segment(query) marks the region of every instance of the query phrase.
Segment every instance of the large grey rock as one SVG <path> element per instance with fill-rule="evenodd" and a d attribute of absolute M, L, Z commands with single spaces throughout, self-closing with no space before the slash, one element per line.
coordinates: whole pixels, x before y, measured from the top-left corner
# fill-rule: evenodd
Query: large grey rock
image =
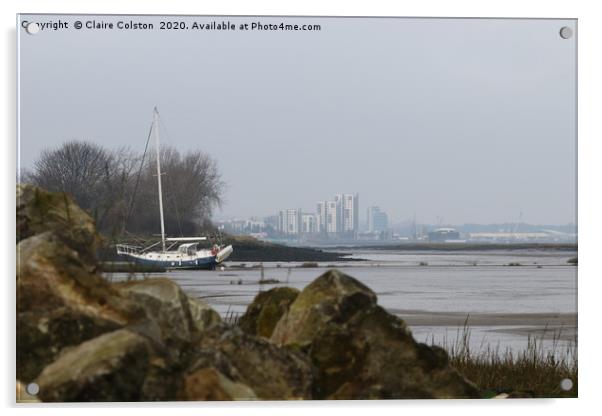
<path fill-rule="evenodd" d="M 241 400 L 257 400 L 257 397 L 251 388 L 242 383 L 235 382 L 211 366 L 205 368 L 201 368 L 189 374 L 184 378 L 179 400 L 210 401 Z"/>
<path fill-rule="evenodd" d="M 193 354 L 196 358 L 192 359 L 186 374 L 191 374 L 200 369 L 210 367 L 214 368 L 234 382 L 241 383 L 251 388 L 259 399 L 284 400 L 311 398 L 312 369 L 307 357 L 295 351 L 279 347 L 262 338 L 246 334 L 236 327 L 230 327 L 220 324 L 202 333 L 195 345 Z"/>
<path fill-rule="evenodd" d="M 353 278 L 335 270 L 331 270 L 316 279 L 302 291 L 278 323 L 271 338 L 272 342 L 306 351 L 315 369 L 315 379 L 313 385 L 313 398 L 339 399 L 466 398 L 479 397 L 479 390 L 449 365 L 447 353 L 442 349 L 417 343 L 403 321 L 376 305 L 376 297 L 372 291 Z"/>
<path fill-rule="evenodd" d="M 276 325 L 271 336 L 271 340 L 278 345 L 294 345 L 300 348 L 309 346 L 318 332 L 326 325 L 331 322 L 336 323 L 344 323 L 358 312 L 376 304 L 376 296 L 374 292 L 357 280 L 337 270 L 330 270 L 316 279 L 299 294 L 289 308 Z"/>
<path fill-rule="evenodd" d="M 314 393 L 317 398 L 347 399 L 466 398 L 480 398 L 480 393 L 474 384 L 468 381 L 449 365 L 448 355 L 443 349 L 416 342 L 403 321 L 378 306 L 373 306 L 357 314 L 344 325 L 329 324 L 316 336 L 309 352 L 312 362 L 317 370 Z"/>
<path fill-rule="evenodd" d="M 29 312 L 19 313 L 17 317 L 17 371 L 19 378 L 27 382 L 32 381 L 44 367 L 56 359 L 63 348 L 77 345 L 104 333 L 118 329 L 122 326 L 114 321 L 105 319 L 67 307 L 60 307 L 43 315 Z"/>
<path fill-rule="evenodd" d="M 60 237 L 51 231 L 25 238 L 17 246 L 18 258 L 17 277 L 17 375 L 23 382 L 28 382 L 38 374 L 44 366 L 54 360 L 62 348 L 75 345 L 100 334 L 147 318 L 141 308 L 124 298 L 104 279 L 99 275 L 90 271 L 77 252 L 64 244 Z"/>
<path fill-rule="evenodd" d="M 221 321 L 220 315 L 200 300 L 189 298 L 176 283 L 167 278 L 150 278 L 142 280 L 116 284 L 119 293 L 144 308 L 148 317 L 158 325 L 161 331 L 162 340 L 177 354 L 178 344 L 191 342 L 193 334 L 207 329 Z"/>
<path fill-rule="evenodd" d="M 17 270 L 17 308 L 18 312 L 50 311 L 62 306 L 69 306 L 108 319 L 124 324 L 130 321 L 133 315 L 139 314 L 141 310 L 131 302 L 120 296 L 116 288 L 100 275 L 87 270 L 78 252 L 65 245 L 61 239 L 53 232 L 44 232 L 21 241 L 17 246 L 19 260 Z"/>
<path fill-rule="evenodd" d="M 286 287 L 277 287 L 258 294 L 247 308 L 245 314 L 239 319 L 238 326 L 245 332 L 252 335 L 258 335 L 266 338 L 270 338 L 276 325 L 280 319 L 288 310 L 290 306 L 300 293 L 297 289 Z"/>
<path fill-rule="evenodd" d="M 50 231 L 57 235 L 63 243 L 79 253 L 80 260 L 88 267 L 95 267 L 96 263 L 95 253 L 100 243 L 100 238 L 95 228 L 93 219 L 73 201 L 68 194 L 56 192 L 49 192 L 33 185 L 17 184 L 16 197 L 17 204 L 16 208 L 17 242 L 38 234 Z"/>
<path fill-rule="evenodd" d="M 122 329 L 96 337 L 66 351 L 54 362 L 46 367 L 35 381 L 39 386 L 40 390 L 38 396 L 44 401 L 136 401 L 141 399 L 141 392 L 148 368 L 152 350 L 150 345 L 146 338 L 129 330 Z"/>
<path fill-rule="evenodd" d="M 166 278 L 151 278 L 142 280 L 116 284 L 116 287 L 121 295 L 131 300 L 144 308 L 148 317 L 158 323 L 161 330 L 163 339 L 169 343 L 189 341 L 193 330 L 194 330 L 187 297 L 176 283 Z"/>
<path fill-rule="evenodd" d="M 193 326 L 198 332 L 203 331 L 221 322 L 221 316 L 206 303 L 196 298 L 188 297 L 188 308 L 189 308 Z"/>

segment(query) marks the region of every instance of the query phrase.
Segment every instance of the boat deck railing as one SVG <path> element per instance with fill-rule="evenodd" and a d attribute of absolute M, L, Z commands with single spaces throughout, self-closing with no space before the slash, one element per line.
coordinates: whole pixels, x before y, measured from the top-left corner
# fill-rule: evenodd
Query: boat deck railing
<path fill-rule="evenodd" d="M 129 245 L 125 244 L 116 244 L 117 254 L 121 255 L 136 254 L 140 254 L 140 247 L 138 246 Z"/>

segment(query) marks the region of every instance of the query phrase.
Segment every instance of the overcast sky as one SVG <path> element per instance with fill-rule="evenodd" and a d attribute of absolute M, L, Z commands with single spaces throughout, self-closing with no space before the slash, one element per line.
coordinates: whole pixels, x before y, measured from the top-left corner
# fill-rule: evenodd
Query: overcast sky
<path fill-rule="evenodd" d="M 554 20 L 259 18 L 214 18 L 94 17 L 105 22 L 131 21 L 155 23 L 155 30 L 75 30 L 72 23 L 94 19 L 69 16 L 22 16 L 23 20 L 69 22 L 69 30 L 44 30 L 33 36 L 20 29 L 20 160 L 22 168 L 31 168 L 40 151 L 73 139 L 92 141 L 113 149 L 124 145 L 143 151 L 154 106 L 158 106 L 167 133 L 162 142 L 180 150 L 201 149 L 216 158 L 227 186 L 224 192 L 226 203 L 217 217 L 268 215 L 291 206 L 314 212 L 316 201 L 330 199 L 337 192 L 360 194 L 361 220 L 368 205 L 379 205 L 397 222 L 415 216 L 419 222 L 467 223 L 515 222 L 522 211 L 524 222 L 547 224 L 576 222 L 575 36 L 567 40 L 558 36 L 561 26 L 576 27 L 575 20 Z M 254 22 L 322 25 L 320 31 L 252 31 L 158 30 L 161 19 L 204 23 L 225 20 L 237 25 Z"/>

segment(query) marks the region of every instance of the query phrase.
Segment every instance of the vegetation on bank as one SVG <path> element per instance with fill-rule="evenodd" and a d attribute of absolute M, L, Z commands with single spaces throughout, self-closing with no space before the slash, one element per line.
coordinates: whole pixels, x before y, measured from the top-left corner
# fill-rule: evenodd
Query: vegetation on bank
<path fill-rule="evenodd" d="M 32 169 L 23 171 L 21 182 L 32 184 L 53 192 L 64 192 L 70 195 L 78 205 L 93 218 L 97 229 L 103 235 L 117 238 L 129 233 L 153 235 L 157 233 L 159 228 L 158 216 L 159 208 L 155 160 L 146 149 L 142 155 L 127 149 L 109 150 L 97 144 L 76 140 L 66 142 L 56 148 L 44 150 L 35 161 Z M 210 221 L 212 210 L 221 205 L 224 186 L 216 160 L 202 151 L 189 151 L 182 154 L 172 147 L 161 146 L 161 163 L 163 174 L 163 200 L 166 229 L 173 233 L 192 235 L 214 229 Z"/>
<path fill-rule="evenodd" d="M 524 351 L 517 353 L 508 350 L 504 351 L 490 346 L 481 351 L 473 351 L 470 347 L 471 328 L 466 324 L 454 343 L 443 342 L 443 346 L 449 353 L 451 365 L 467 378 L 479 386 L 486 399 L 506 392 L 515 398 L 526 397 L 545 398 L 578 397 L 578 364 L 576 347 L 571 343 L 569 347 L 563 350 L 544 351 L 542 340 L 534 337 L 529 337 L 527 347 Z M 561 382 L 566 379 L 572 381 L 572 389 L 564 390 L 561 386 Z M 552 344 L 557 345 L 559 339 L 554 339 Z"/>
<path fill-rule="evenodd" d="M 232 244 L 235 250 L 227 260 L 231 262 L 267 262 L 271 261 L 294 262 L 308 262 L 308 265 L 303 267 L 311 267 L 310 264 L 317 262 L 327 262 L 348 261 L 346 254 L 334 252 L 329 252 L 318 249 L 301 247 L 292 247 L 258 240 L 251 237 L 237 236 L 230 236 L 224 239 L 224 244 Z"/>

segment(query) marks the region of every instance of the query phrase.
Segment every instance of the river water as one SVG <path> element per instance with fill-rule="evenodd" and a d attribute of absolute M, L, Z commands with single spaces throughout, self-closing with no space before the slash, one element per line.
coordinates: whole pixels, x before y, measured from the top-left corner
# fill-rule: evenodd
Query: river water
<path fill-rule="evenodd" d="M 420 341 L 432 342 L 449 347 L 462 337 L 463 323 L 467 318 L 470 329 L 470 346 L 473 351 L 492 349 L 517 353 L 527 348 L 528 338 L 538 338 L 541 349 L 563 356 L 568 348 L 573 350 L 576 345 L 577 281 L 577 267 L 567 264 L 569 258 L 576 256 L 576 252 L 527 250 L 498 251 L 416 252 L 381 250 L 337 250 L 362 261 L 334 263 L 319 263 L 317 268 L 302 268 L 300 263 L 263 263 L 263 270 L 252 264 L 226 263 L 225 270 L 211 271 L 171 271 L 165 274 L 173 279 L 190 295 L 204 300 L 225 317 L 244 313 L 247 306 L 259 292 L 281 285 L 295 287 L 301 289 L 325 271 L 335 267 L 363 282 L 377 294 L 379 304 L 407 320 L 415 337 Z M 281 284 L 259 284 L 262 279 L 277 279 Z M 126 275 L 114 273 L 112 280 L 123 280 Z M 521 266 L 508 266 L 516 262 Z"/>

